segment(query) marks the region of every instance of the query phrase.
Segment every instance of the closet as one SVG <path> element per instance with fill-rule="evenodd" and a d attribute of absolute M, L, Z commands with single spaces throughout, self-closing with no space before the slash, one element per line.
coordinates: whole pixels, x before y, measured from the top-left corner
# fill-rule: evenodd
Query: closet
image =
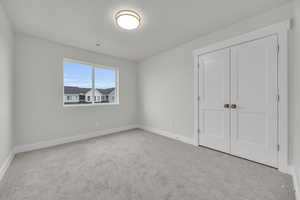
<path fill-rule="evenodd" d="M 265 37 L 236 44 L 228 47 L 197 55 L 198 69 L 197 73 L 198 79 L 198 104 L 197 108 L 198 116 L 198 144 L 207 147 L 274 167 L 278 167 L 278 63 L 278 39 L 276 35 L 270 35 Z"/>

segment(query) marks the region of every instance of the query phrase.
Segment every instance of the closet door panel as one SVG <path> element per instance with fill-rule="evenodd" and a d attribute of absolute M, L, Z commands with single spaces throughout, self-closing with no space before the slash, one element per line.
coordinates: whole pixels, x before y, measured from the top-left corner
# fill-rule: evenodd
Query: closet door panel
<path fill-rule="evenodd" d="M 229 123 L 230 113 L 228 108 L 224 108 L 224 104 L 229 104 L 229 87 L 230 57 L 230 52 L 229 48 L 224 50 L 221 50 L 200 56 L 199 57 L 199 94 L 200 98 L 199 103 L 199 127 L 200 131 L 199 136 L 199 144 L 205 146 L 229 153 Z"/>
<path fill-rule="evenodd" d="M 277 40 L 276 36 L 272 36 L 243 44 L 231 48 L 231 103 L 237 107 L 231 109 L 231 153 L 238 156 L 276 167 L 277 165 L 277 103 L 276 98 L 278 89 L 277 84 Z"/>

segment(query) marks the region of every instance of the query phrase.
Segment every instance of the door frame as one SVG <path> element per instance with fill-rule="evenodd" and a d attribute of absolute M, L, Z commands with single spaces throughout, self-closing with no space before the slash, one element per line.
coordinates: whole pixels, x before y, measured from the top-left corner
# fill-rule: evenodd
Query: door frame
<path fill-rule="evenodd" d="M 204 54 L 212 52 L 218 50 L 245 43 L 251 41 L 266 37 L 272 35 L 276 35 L 278 40 L 278 91 L 279 98 L 278 107 L 278 125 L 277 129 L 278 133 L 278 143 L 279 147 L 278 156 L 278 170 L 285 173 L 289 173 L 288 160 L 289 147 L 288 126 L 288 32 L 291 27 L 291 20 L 289 19 L 248 33 L 223 41 L 215 43 L 193 51 L 194 61 L 194 145 L 199 147 L 199 106 L 198 102 L 199 98 L 198 90 L 199 78 L 199 68 L 198 57 Z"/>

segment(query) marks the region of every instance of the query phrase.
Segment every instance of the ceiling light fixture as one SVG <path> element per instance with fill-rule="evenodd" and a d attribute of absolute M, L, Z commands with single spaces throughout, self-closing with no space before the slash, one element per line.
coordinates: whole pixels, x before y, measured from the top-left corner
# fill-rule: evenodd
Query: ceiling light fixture
<path fill-rule="evenodd" d="M 120 11 L 116 13 L 115 18 L 117 24 L 122 28 L 128 30 L 132 30 L 137 28 L 140 24 L 141 19 L 140 15 L 133 11 L 129 10 L 120 10 Z"/>

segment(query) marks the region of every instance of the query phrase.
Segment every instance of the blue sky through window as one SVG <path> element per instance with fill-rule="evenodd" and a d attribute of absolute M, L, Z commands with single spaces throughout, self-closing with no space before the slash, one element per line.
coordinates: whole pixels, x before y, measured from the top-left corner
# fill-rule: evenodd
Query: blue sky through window
<path fill-rule="evenodd" d="M 69 62 L 64 62 L 64 86 L 73 86 L 85 88 L 91 88 L 92 86 L 92 67 L 88 65 L 81 64 Z M 96 66 L 95 71 L 95 87 L 98 88 L 110 88 L 115 87 L 115 71 L 110 69 L 98 68 Z"/>
<path fill-rule="evenodd" d="M 95 88 L 101 89 L 102 88 L 114 88 L 115 86 L 115 71 L 113 70 L 101 68 L 97 68 L 96 66 L 95 71 Z"/>

